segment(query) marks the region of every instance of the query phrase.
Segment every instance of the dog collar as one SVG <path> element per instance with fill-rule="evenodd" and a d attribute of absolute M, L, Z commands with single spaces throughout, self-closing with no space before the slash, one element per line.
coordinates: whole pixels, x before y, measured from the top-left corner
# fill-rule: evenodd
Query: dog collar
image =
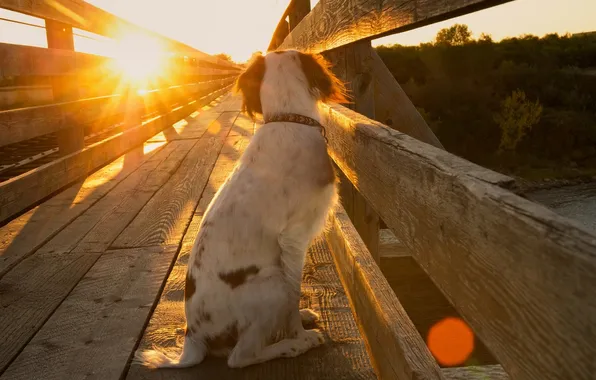
<path fill-rule="evenodd" d="M 314 127 L 320 128 L 322 134 L 326 141 L 327 141 L 325 130 L 323 126 L 316 120 L 312 118 L 305 116 L 293 113 L 277 113 L 279 114 L 267 115 L 264 119 L 264 124 L 275 122 L 289 122 L 301 124 Z"/>

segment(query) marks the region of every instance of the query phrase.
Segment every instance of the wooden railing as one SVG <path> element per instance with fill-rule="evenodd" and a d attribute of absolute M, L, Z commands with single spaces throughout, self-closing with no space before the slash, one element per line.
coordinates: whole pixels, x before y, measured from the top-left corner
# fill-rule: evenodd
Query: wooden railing
<path fill-rule="evenodd" d="M 125 152 L 216 98 L 229 89 L 240 70 L 237 65 L 206 54 L 188 46 L 140 28 L 82 1 L 34 1 L 0 0 L 0 7 L 45 19 L 48 49 L 10 44 L 0 44 L 0 72 L 3 78 L 34 78 L 52 86 L 55 103 L 0 112 L 0 147 L 56 132 L 61 158 L 4 182 L 0 183 L 0 223 Z M 147 89 L 134 88 L 114 69 L 114 58 L 74 52 L 73 27 L 114 38 L 124 37 L 129 33 L 141 34 L 159 41 L 168 60 L 158 83 Z M 85 147 L 83 136 L 120 123 L 120 132 L 100 142 Z"/>
<path fill-rule="evenodd" d="M 596 370 L 596 236 L 581 226 L 511 192 L 512 179 L 466 161 L 445 151 L 370 44 L 369 39 L 414 28 L 506 2 L 502 0 L 449 0 L 320 1 L 307 15 L 309 0 L 294 0 L 278 25 L 269 49 L 296 49 L 324 54 L 334 65 L 334 72 L 352 88 L 353 103 L 347 107 L 332 105 L 325 107 L 323 121 L 329 141 L 329 152 L 342 174 L 340 192 L 342 200 L 327 236 L 340 274 L 380 379 L 592 379 Z M 420 266 L 449 302 L 471 327 L 500 364 L 470 368 L 440 368 L 412 321 L 379 268 L 379 229 L 385 223 L 403 246 L 403 251 Z"/>

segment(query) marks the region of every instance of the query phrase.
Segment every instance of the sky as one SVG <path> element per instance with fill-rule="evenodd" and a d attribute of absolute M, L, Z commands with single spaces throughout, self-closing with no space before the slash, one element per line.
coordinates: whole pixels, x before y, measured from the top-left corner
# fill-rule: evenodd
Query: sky
<path fill-rule="evenodd" d="M 245 62 L 255 50 L 266 51 L 273 32 L 289 1 L 287 0 L 88 0 L 93 4 L 141 26 L 185 43 L 209 54 L 226 53 L 239 62 Z M 373 45 L 400 43 L 404 45 L 412 45 L 432 41 L 438 30 L 459 23 L 466 23 L 477 37 L 482 33 L 491 34 L 494 40 L 525 34 L 543 35 L 549 33 L 574 33 L 596 30 L 596 0 L 517 0 L 506 4 L 404 33 L 387 37 L 373 41 Z M 44 29 L 0 21 L 0 41 L 46 47 Z M 75 48 L 81 51 L 104 53 L 105 42 L 90 40 L 81 36 L 83 32 L 78 30 L 75 39 Z M 33 24 L 43 25 L 44 21 L 0 9 L 0 18 L 14 19 Z M 318 0 L 311 0 L 311 4 L 315 4 Z"/>

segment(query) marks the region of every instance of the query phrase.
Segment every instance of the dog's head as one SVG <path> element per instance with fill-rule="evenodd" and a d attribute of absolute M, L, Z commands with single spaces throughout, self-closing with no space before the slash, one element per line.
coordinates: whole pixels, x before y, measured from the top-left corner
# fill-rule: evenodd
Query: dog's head
<path fill-rule="evenodd" d="M 308 96 L 312 101 L 333 102 L 343 103 L 347 102 L 346 89 L 344 85 L 330 70 L 330 64 L 321 55 L 303 53 L 293 50 L 271 52 L 265 56 L 258 54 L 250 63 L 247 68 L 239 77 L 236 83 L 236 90 L 242 94 L 243 100 L 243 110 L 251 117 L 258 113 L 263 114 L 263 103 L 269 100 L 278 102 L 290 101 L 289 96 L 294 98 Z"/>

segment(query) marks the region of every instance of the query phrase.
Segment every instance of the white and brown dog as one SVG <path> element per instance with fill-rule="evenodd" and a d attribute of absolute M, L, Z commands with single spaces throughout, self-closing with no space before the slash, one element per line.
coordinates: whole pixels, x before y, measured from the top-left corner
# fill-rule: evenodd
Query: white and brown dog
<path fill-rule="evenodd" d="M 257 131 L 237 165 L 213 199 L 204 216 L 188 264 L 185 293 L 185 310 L 187 326 L 181 358 L 175 360 L 158 351 L 139 352 L 135 361 L 151 367 L 188 367 L 201 363 L 207 354 L 225 356 L 230 367 L 239 368 L 277 358 L 297 356 L 323 343 L 324 339 L 319 330 L 304 330 L 303 323 L 312 322 L 319 316 L 309 309 L 299 310 L 301 276 L 306 252 L 313 238 L 322 231 L 327 217 L 337 199 L 336 179 L 320 124 L 319 102 L 332 101 L 345 102 L 345 87 L 329 70 L 327 62 L 320 56 L 287 50 L 257 56 L 237 81 L 237 88 L 243 97 L 243 109 L 252 117 L 258 113 L 263 114 L 265 124 Z"/>

